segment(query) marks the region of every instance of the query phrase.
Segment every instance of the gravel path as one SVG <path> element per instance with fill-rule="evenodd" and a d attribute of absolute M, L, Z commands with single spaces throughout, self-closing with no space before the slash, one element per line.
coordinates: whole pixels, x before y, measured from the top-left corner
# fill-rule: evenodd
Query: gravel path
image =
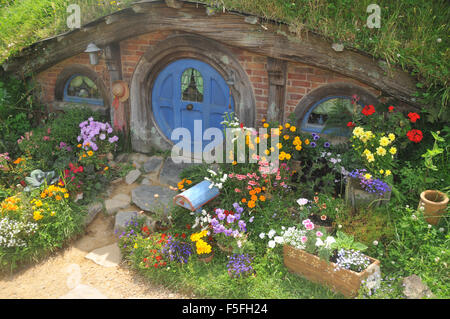
<path fill-rule="evenodd" d="M 85 235 L 73 243 L 70 247 L 58 252 L 52 256 L 11 276 L 0 278 L 0 298 L 5 299 L 27 298 L 34 299 L 54 299 L 63 297 L 76 298 L 108 298 L 121 299 L 134 298 L 157 299 L 174 299 L 191 298 L 169 291 L 162 287 L 152 284 L 141 276 L 123 265 L 108 268 L 99 265 L 85 257 L 90 251 L 116 242 L 113 232 L 113 219 L 99 213 L 95 219 L 88 227 Z"/>

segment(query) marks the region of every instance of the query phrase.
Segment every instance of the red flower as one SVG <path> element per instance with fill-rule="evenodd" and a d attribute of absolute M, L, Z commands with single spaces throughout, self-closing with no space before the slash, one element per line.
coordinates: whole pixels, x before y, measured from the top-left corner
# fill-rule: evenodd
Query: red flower
<path fill-rule="evenodd" d="M 20 180 L 20 184 L 24 187 L 26 187 L 26 182 L 22 180 L 21 182 Z"/>
<path fill-rule="evenodd" d="M 419 114 L 412 112 L 411 111 L 408 115 L 408 118 L 409 116 L 411 122 L 414 123 L 419 119 L 420 119 L 420 118 Z"/>
<path fill-rule="evenodd" d="M 347 127 L 355 127 L 355 124 L 354 123 L 350 121 L 350 122 L 347 123 Z"/>
<path fill-rule="evenodd" d="M 393 107 L 395 106 L 389 106 L 388 108 L 389 112 L 393 112 L 395 108 Z"/>
<path fill-rule="evenodd" d="M 181 236 L 183 239 L 186 238 L 186 234 L 184 233 L 183 232 Z"/>
<path fill-rule="evenodd" d="M 191 225 L 187 224 L 186 227 L 187 229 L 191 229 Z"/>
<path fill-rule="evenodd" d="M 423 133 L 419 130 L 415 129 L 411 129 L 413 130 L 408 131 L 406 135 L 407 135 L 408 139 L 415 143 L 419 143 L 422 139 L 423 137 Z"/>
<path fill-rule="evenodd" d="M 369 116 L 373 114 L 374 112 L 375 114 L 375 109 L 373 105 L 367 105 L 363 108 L 362 112 L 365 116 Z"/>
<path fill-rule="evenodd" d="M 242 123 L 240 123 L 240 127 L 243 128 L 244 126 L 244 124 Z"/>

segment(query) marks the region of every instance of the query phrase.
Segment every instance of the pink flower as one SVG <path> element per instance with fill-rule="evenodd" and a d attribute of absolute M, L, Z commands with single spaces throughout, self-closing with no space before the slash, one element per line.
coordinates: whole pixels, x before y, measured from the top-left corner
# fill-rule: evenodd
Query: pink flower
<path fill-rule="evenodd" d="M 45 136 L 44 135 L 43 140 L 46 141 L 50 140 L 50 137 L 49 136 Z"/>
<path fill-rule="evenodd" d="M 308 230 L 313 230 L 314 228 L 314 224 L 313 223 L 309 223 L 305 225 L 305 228 Z"/>
<path fill-rule="evenodd" d="M 234 178 L 234 173 L 231 173 L 227 176 L 230 178 Z"/>
<path fill-rule="evenodd" d="M 250 190 L 252 189 L 252 186 L 248 185 L 250 186 L 247 186 L 247 189 Z"/>
<path fill-rule="evenodd" d="M 307 241 L 307 237 L 306 236 L 302 236 L 301 238 L 301 242 L 304 243 Z"/>
<path fill-rule="evenodd" d="M 242 192 L 241 191 L 240 189 L 236 188 L 235 187 L 235 192 L 238 193 Z"/>
<path fill-rule="evenodd" d="M 322 237 L 323 235 L 323 233 L 319 231 L 317 231 L 316 234 L 317 237 Z"/>
<path fill-rule="evenodd" d="M 254 186 L 258 185 L 258 183 L 252 180 L 251 179 L 248 183 L 249 185 Z"/>
<path fill-rule="evenodd" d="M 311 223 L 310 219 L 307 219 L 305 220 L 301 223 L 305 226 L 307 224 Z"/>
<path fill-rule="evenodd" d="M 280 174 L 279 176 L 278 174 L 275 178 L 276 180 L 280 180 L 281 178 Z"/>
<path fill-rule="evenodd" d="M 50 134 L 51 134 L 51 128 L 48 128 L 47 133 Z"/>

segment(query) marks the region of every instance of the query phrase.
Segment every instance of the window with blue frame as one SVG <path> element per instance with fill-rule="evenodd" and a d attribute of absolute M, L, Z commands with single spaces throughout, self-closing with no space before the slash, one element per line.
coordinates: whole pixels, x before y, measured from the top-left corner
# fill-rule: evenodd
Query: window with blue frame
<path fill-rule="evenodd" d="M 64 101 L 68 102 L 83 103 L 98 105 L 104 106 L 104 102 L 100 92 L 95 83 L 88 77 L 84 75 L 79 74 L 75 74 L 69 78 L 65 85 L 64 90 Z"/>
<path fill-rule="evenodd" d="M 350 96 L 330 96 L 332 97 L 327 97 L 320 100 L 313 105 L 305 115 L 301 123 L 301 130 L 307 132 L 330 134 L 342 136 L 347 136 L 350 134 L 349 130 L 344 128 L 347 123 L 344 122 L 342 126 L 330 125 L 330 117 L 333 113 L 340 112 L 344 112 L 350 114 L 354 113 L 354 105 Z M 357 103 L 357 107 L 360 108 L 360 107 Z"/>

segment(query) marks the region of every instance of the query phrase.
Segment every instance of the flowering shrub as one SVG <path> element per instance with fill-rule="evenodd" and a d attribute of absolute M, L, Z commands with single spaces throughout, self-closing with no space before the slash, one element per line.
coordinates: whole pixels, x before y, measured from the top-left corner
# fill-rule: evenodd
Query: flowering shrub
<path fill-rule="evenodd" d="M 333 271 L 337 271 L 341 269 L 345 269 L 360 272 L 367 268 L 371 263 L 370 259 L 359 251 L 351 249 L 351 250 L 340 249 L 337 253 L 337 258 L 335 263 L 336 265 Z"/>
<path fill-rule="evenodd" d="M 168 260 L 179 263 L 183 264 L 187 264 L 191 255 L 193 254 L 192 246 L 189 244 L 170 235 L 169 234 L 166 244 L 162 247 L 161 252 L 164 257 Z"/>
<path fill-rule="evenodd" d="M 240 248 L 245 240 L 245 233 L 247 230 L 247 224 L 242 217 L 243 209 L 238 203 L 234 203 L 233 205 L 236 211 L 236 212 L 225 210 L 219 208 L 215 210 L 215 215 L 211 220 L 211 225 L 213 232 L 213 236 L 217 241 L 220 244 L 225 247 L 233 246 L 236 245 Z"/>
<path fill-rule="evenodd" d="M 32 235 L 36 231 L 38 227 L 36 223 L 29 222 L 19 221 L 6 217 L 0 219 L 0 247 L 10 248 L 23 247 L 27 246 L 28 237 Z"/>
<path fill-rule="evenodd" d="M 207 172 L 211 175 L 209 177 L 205 177 L 204 179 L 210 182 L 209 188 L 217 187 L 219 190 L 223 188 L 226 181 L 227 181 L 228 177 L 228 175 L 224 173 L 220 170 L 217 172 L 214 171 L 209 169 Z"/>
<path fill-rule="evenodd" d="M 381 180 L 379 179 L 373 178 L 371 174 L 367 173 L 366 174 L 367 170 L 363 169 L 359 170 L 355 170 L 349 173 L 348 177 L 354 178 L 359 180 L 360 185 L 362 189 L 369 193 L 374 193 L 382 197 L 386 192 L 391 192 L 391 187 Z"/>
<path fill-rule="evenodd" d="M 211 253 L 212 251 L 212 246 L 206 242 L 203 238 L 207 236 L 210 233 L 206 230 L 200 231 L 202 232 L 192 234 L 190 237 L 191 241 L 195 243 L 196 251 L 198 255 L 207 255 Z"/>
<path fill-rule="evenodd" d="M 229 275 L 234 278 L 238 278 L 245 277 L 254 273 L 254 268 L 253 270 L 252 264 L 253 258 L 251 257 L 247 254 L 234 254 L 230 256 L 229 255 L 229 260 L 227 266 Z"/>
<path fill-rule="evenodd" d="M 104 154 L 109 152 L 114 149 L 115 145 L 119 138 L 115 135 L 113 135 L 113 129 L 109 123 L 105 123 L 94 121 L 93 117 L 91 117 L 86 121 L 84 121 L 79 124 L 80 130 L 81 128 L 80 134 L 77 139 L 78 142 L 81 142 L 81 146 L 85 151 L 89 151 L 91 149 L 95 152 L 99 152 L 100 154 Z"/>

